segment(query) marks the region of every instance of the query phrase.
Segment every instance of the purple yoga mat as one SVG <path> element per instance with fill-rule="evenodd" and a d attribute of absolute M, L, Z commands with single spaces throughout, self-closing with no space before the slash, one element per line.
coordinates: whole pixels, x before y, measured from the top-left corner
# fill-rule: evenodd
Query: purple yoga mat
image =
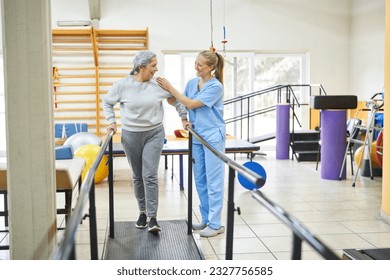
<path fill-rule="evenodd" d="M 290 104 L 277 104 L 276 107 L 276 159 L 289 159 L 290 132 L 290 127 L 289 129 L 290 123 L 289 116 Z"/>
<path fill-rule="evenodd" d="M 322 110 L 321 113 L 321 179 L 338 180 L 339 178 L 340 172 L 345 153 L 346 143 L 346 114 L 345 110 Z M 344 168 L 341 179 L 346 179 L 346 169 Z"/>

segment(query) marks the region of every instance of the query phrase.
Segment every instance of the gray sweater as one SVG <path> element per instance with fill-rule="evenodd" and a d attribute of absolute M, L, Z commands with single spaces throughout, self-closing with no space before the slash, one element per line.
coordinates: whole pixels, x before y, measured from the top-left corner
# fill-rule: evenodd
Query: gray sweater
<path fill-rule="evenodd" d="M 120 105 L 120 111 L 122 128 L 128 131 L 148 131 L 162 125 L 164 113 L 163 106 L 163 100 L 171 96 L 170 93 L 162 89 L 157 83 L 155 79 L 145 82 L 139 82 L 131 75 L 128 77 L 120 80 L 114 83 L 112 87 L 103 99 L 103 107 L 106 119 L 111 124 L 116 122 L 114 107 L 119 101 Z M 180 102 L 176 101 L 174 105 L 181 118 L 186 120 L 187 116 L 187 109 Z"/>

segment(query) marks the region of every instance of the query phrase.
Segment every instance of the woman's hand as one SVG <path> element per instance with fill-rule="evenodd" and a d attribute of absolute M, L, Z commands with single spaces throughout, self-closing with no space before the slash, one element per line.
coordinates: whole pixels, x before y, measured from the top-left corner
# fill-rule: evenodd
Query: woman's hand
<path fill-rule="evenodd" d="M 114 123 L 110 124 L 107 128 L 107 132 L 109 132 L 110 130 L 114 130 L 113 131 L 115 135 L 117 131 L 117 127 L 116 123 Z"/>
<path fill-rule="evenodd" d="M 176 100 L 176 98 L 172 96 L 168 98 L 167 99 L 168 104 L 173 105 L 175 104 Z"/>
<path fill-rule="evenodd" d="M 157 77 L 156 80 L 159 86 L 165 90 L 169 92 L 170 92 L 172 86 L 171 86 L 170 82 L 166 79 L 161 77 Z"/>
<path fill-rule="evenodd" d="M 188 130 L 188 127 L 192 127 L 192 123 L 190 122 L 186 119 L 182 119 L 182 123 L 184 130 Z"/>

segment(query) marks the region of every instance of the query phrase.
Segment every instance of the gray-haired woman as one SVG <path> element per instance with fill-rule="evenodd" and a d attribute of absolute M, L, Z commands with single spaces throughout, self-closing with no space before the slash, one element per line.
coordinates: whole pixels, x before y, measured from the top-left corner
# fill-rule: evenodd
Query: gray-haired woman
<path fill-rule="evenodd" d="M 130 76 L 115 82 L 107 94 L 103 99 L 103 106 L 106 118 L 109 123 L 107 130 L 113 130 L 115 134 L 117 130 L 114 107 L 118 103 L 120 103 L 120 110 L 122 129 L 121 141 L 126 155 L 133 172 L 133 182 L 135 195 L 138 202 L 139 212 L 139 218 L 135 225 L 138 228 L 144 228 L 149 227 L 148 232 L 159 232 L 161 229 L 157 222 L 158 196 L 158 168 L 160 160 L 160 155 L 163 147 L 165 134 L 163 124 L 163 100 L 172 96 L 169 93 L 161 88 L 153 78 L 155 73 L 158 72 L 156 55 L 150 51 L 141 51 L 135 55 L 133 62 L 133 69 L 130 73 Z M 184 126 L 187 122 L 187 110 L 180 102 L 176 101 L 173 105 L 176 109 L 180 116 Z"/>

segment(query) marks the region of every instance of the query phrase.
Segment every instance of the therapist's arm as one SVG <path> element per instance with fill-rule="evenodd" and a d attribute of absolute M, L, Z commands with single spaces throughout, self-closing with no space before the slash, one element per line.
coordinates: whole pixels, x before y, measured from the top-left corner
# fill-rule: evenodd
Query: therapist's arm
<path fill-rule="evenodd" d="M 175 88 L 171 85 L 169 81 L 164 78 L 158 77 L 157 80 L 158 84 L 164 89 L 170 93 L 179 101 L 189 109 L 195 109 L 204 106 L 204 104 L 200 101 L 196 99 L 193 99 L 189 98 L 181 93 Z"/>

